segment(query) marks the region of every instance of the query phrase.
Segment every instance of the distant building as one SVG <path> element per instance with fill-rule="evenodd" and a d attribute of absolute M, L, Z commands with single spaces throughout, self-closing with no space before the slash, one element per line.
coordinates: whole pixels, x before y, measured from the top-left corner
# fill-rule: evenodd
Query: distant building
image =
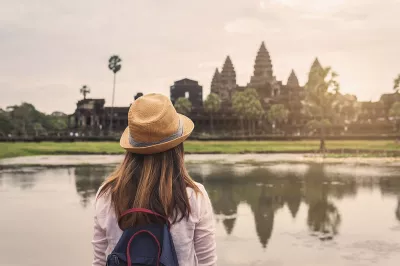
<path fill-rule="evenodd" d="M 103 131 L 107 131 L 109 129 L 111 117 L 111 107 L 104 107 L 105 101 L 104 99 L 85 99 L 78 101 L 76 110 L 73 114 L 69 116 L 69 128 L 78 131 L 96 135 Z M 126 128 L 127 124 L 127 114 L 130 107 L 114 107 L 113 114 L 114 117 L 113 122 L 113 130 L 117 131 L 121 131 Z"/>
<path fill-rule="evenodd" d="M 189 100 L 192 104 L 193 108 L 198 108 L 202 107 L 203 103 L 203 97 L 202 86 L 199 85 L 197 81 L 186 78 L 184 79 L 173 82 L 175 83 L 170 88 L 170 98 L 173 104 L 175 104 L 175 102 L 178 98 L 185 97 L 183 98 L 188 98 Z"/>

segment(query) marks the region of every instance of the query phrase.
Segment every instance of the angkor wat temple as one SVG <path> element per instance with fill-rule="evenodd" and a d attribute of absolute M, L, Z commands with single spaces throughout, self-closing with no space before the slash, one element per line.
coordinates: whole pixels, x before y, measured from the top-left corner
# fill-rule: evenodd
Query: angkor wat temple
<path fill-rule="evenodd" d="M 210 84 L 210 91 L 218 95 L 222 102 L 221 110 L 213 116 L 215 134 L 223 136 L 235 135 L 240 129 L 238 116 L 234 114 L 232 107 L 232 97 L 235 92 L 244 90 L 249 87 L 257 90 L 262 106 L 266 112 L 272 104 L 283 104 L 289 111 L 288 121 L 284 125 L 280 125 L 281 131 L 287 135 L 293 135 L 300 136 L 308 134 L 306 127 L 308 120 L 302 113 L 302 102 L 305 96 L 305 87 L 300 85 L 294 70 L 290 73 L 286 85 L 274 76 L 272 61 L 270 55 L 263 41 L 255 58 L 253 75 L 251 76 L 247 85 L 241 86 L 237 84 L 235 67 L 229 55 L 220 70 L 216 69 Z M 332 131 L 331 134 L 341 135 L 346 134 L 389 134 L 393 132 L 393 125 L 388 118 L 389 110 L 394 101 L 400 101 L 400 94 L 395 93 L 382 95 L 380 101 L 374 102 L 360 102 L 360 110 L 357 121 L 346 127 L 341 126 Z M 83 99 L 78 102 L 75 113 L 70 115 L 69 124 L 71 129 L 77 132 L 84 132 L 90 135 L 100 135 L 108 131 L 110 125 L 111 107 L 104 107 L 105 99 Z M 187 97 L 192 102 L 192 110 L 188 115 L 195 123 L 195 134 L 210 133 L 210 117 L 203 109 L 203 88 L 194 80 L 185 78 L 174 82 L 170 89 L 170 97 L 173 104 L 180 97 Z M 113 132 L 120 132 L 127 126 L 127 115 L 129 106 L 123 107 L 114 107 Z M 255 121 L 257 135 L 271 134 L 273 129 L 266 117 Z M 319 60 L 315 59 L 311 68 L 322 68 Z M 247 128 L 247 124 L 254 121 L 244 121 L 244 128 Z M 138 93 L 133 100 L 137 99 L 143 93 Z M 345 95 L 350 98 L 357 99 L 352 95 Z"/>

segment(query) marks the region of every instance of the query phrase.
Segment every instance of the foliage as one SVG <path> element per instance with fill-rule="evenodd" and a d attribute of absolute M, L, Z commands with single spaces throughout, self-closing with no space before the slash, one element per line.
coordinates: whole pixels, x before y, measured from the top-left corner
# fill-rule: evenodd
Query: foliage
<path fill-rule="evenodd" d="M 121 64 L 120 64 L 122 60 L 121 59 L 118 55 L 114 55 L 110 57 L 109 62 L 109 66 L 108 64 L 109 69 L 113 71 L 114 74 L 121 70 Z"/>
<path fill-rule="evenodd" d="M 335 123 L 338 124 L 349 124 L 356 121 L 361 112 L 361 103 L 358 102 L 356 96 L 347 94 L 343 95 L 337 92 L 336 97 L 336 103 L 334 107 L 335 107 L 336 115 L 336 119 Z"/>
<path fill-rule="evenodd" d="M 188 99 L 184 97 L 179 97 L 175 102 L 175 109 L 176 109 L 178 113 L 180 113 L 184 115 L 188 115 L 191 111 L 192 107 L 192 103 Z"/>
<path fill-rule="evenodd" d="M 252 88 L 248 88 L 242 92 L 235 92 L 232 98 L 232 106 L 235 114 L 240 118 L 242 131 L 244 131 L 243 126 L 243 119 L 245 118 L 249 120 L 249 127 L 252 122 L 253 131 L 254 133 L 254 120 L 259 119 L 264 113 L 263 109 L 256 90 Z"/>
<path fill-rule="evenodd" d="M 247 105 L 244 112 L 246 118 L 249 119 L 257 119 L 261 117 L 264 113 L 258 94 L 256 90 L 252 88 L 248 88 L 244 91 L 244 95 L 246 100 L 246 105 Z"/>
<path fill-rule="evenodd" d="M 392 106 L 389 113 L 389 116 L 393 118 L 395 121 L 397 125 L 398 131 L 400 131 L 400 102 L 395 102 Z"/>
<path fill-rule="evenodd" d="M 206 112 L 210 114 L 215 113 L 219 111 L 221 107 L 221 101 L 220 97 L 216 94 L 214 93 L 210 93 L 204 102 L 204 108 Z"/>
<path fill-rule="evenodd" d="M 0 137 L 3 136 L 5 136 L 11 132 L 13 128 L 13 125 L 10 117 L 8 113 L 9 112 L 3 111 L 5 110 L 0 109 Z"/>
<path fill-rule="evenodd" d="M 312 120 L 307 124 L 320 133 L 320 149 L 325 151 L 325 131 L 333 122 L 338 120 L 338 99 L 340 87 L 338 82 L 336 80 L 337 74 L 329 68 L 311 70 L 308 81 L 305 87 L 306 96 L 303 105 L 303 110 L 307 116 Z"/>
<path fill-rule="evenodd" d="M 83 85 L 81 89 L 80 88 L 80 92 L 84 97 L 85 100 L 86 98 L 86 96 L 89 92 L 90 94 L 90 87 L 89 89 L 87 85 Z"/>
<path fill-rule="evenodd" d="M 216 94 L 214 93 L 210 93 L 207 97 L 207 98 L 204 102 L 204 108 L 206 112 L 210 114 L 210 119 L 211 131 L 213 135 L 214 133 L 214 125 L 213 114 L 218 112 L 220 110 L 221 106 L 221 101 L 220 97 Z"/>
<path fill-rule="evenodd" d="M 390 116 L 396 118 L 396 119 L 400 119 L 400 102 L 397 102 L 393 104 L 390 110 Z"/>
<path fill-rule="evenodd" d="M 238 91 L 233 94 L 232 101 L 232 107 L 234 111 L 235 114 L 242 118 L 245 112 L 246 108 L 246 96 L 244 92 L 242 92 Z"/>
<path fill-rule="evenodd" d="M 289 114 L 289 110 L 287 110 L 283 104 L 275 104 L 271 106 L 267 113 L 267 117 L 270 123 L 282 123 L 287 121 Z"/>
<path fill-rule="evenodd" d="M 67 126 L 67 116 L 64 114 L 59 112 L 55 112 L 54 115 L 47 115 L 37 110 L 32 104 L 26 103 L 22 103 L 20 106 L 16 105 L 8 107 L 6 111 L 0 110 L 0 115 L 0 134 L 5 136 L 10 134 L 14 136 L 33 136 L 46 135 L 50 132 L 66 130 Z"/>
<path fill-rule="evenodd" d="M 394 83 L 394 90 L 397 92 L 399 92 L 400 86 L 400 74 L 395 78 Z"/>

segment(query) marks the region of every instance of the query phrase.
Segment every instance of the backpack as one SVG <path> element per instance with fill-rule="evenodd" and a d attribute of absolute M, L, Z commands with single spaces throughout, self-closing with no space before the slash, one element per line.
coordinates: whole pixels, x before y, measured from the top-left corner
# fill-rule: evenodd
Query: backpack
<path fill-rule="evenodd" d="M 154 215 L 163 219 L 166 223 L 162 224 L 150 224 L 134 227 L 127 228 L 123 233 L 117 244 L 112 252 L 107 258 L 107 266 L 141 266 L 145 265 L 164 266 L 179 266 L 174 246 L 172 237 L 170 233 L 170 224 L 168 218 L 161 215 L 150 210 L 142 208 L 134 208 L 128 210 L 122 214 L 121 218 L 128 214 L 139 212 Z"/>

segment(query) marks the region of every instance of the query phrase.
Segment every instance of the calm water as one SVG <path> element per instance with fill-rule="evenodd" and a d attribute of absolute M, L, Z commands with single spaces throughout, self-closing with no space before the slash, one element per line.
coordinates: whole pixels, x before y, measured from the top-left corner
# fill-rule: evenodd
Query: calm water
<path fill-rule="evenodd" d="M 192 177 L 206 186 L 213 204 L 216 219 L 219 265 L 376 265 L 395 266 L 400 262 L 400 168 L 389 168 L 337 166 L 325 166 L 318 164 L 277 164 L 260 167 L 199 164 L 190 164 L 189 168 Z M 0 265 L 91 265 L 92 204 L 96 190 L 113 167 L 85 167 L 68 168 L 23 168 L 13 172 L 3 170 L 0 174 Z"/>

